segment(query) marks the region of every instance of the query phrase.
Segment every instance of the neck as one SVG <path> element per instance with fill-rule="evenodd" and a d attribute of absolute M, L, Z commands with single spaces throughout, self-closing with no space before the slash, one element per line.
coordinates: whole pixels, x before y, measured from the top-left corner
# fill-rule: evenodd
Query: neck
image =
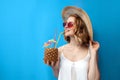
<path fill-rule="evenodd" d="M 70 37 L 70 43 L 68 43 L 72 46 L 80 47 L 81 46 L 79 42 L 75 40 L 75 38 L 74 37 Z"/>
<path fill-rule="evenodd" d="M 85 47 L 81 46 L 81 45 L 77 40 L 76 41 L 74 37 L 70 37 L 70 41 L 69 45 L 75 47 L 79 48 L 80 49 L 87 49 Z"/>

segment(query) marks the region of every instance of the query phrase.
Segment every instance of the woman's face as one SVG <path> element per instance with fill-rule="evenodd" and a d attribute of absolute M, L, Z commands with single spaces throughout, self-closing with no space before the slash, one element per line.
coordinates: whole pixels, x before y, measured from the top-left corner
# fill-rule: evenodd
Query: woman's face
<path fill-rule="evenodd" d="M 68 36 L 73 36 L 75 31 L 76 26 L 75 23 L 75 17 L 69 17 L 65 23 L 64 22 L 64 26 L 65 34 L 63 35 Z"/>

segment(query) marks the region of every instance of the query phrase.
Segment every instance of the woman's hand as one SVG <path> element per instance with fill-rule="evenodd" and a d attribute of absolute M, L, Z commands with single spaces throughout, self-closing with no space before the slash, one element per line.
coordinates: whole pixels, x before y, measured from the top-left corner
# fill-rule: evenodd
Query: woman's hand
<path fill-rule="evenodd" d="M 92 41 L 89 42 L 90 46 L 90 50 L 91 56 L 95 56 L 96 55 L 98 50 L 100 46 L 98 42 Z"/>
<path fill-rule="evenodd" d="M 58 59 L 59 60 L 55 62 L 51 61 L 53 62 L 49 61 L 47 61 L 46 64 L 52 67 L 53 68 L 54 68 L 59 64 L 60 60 Z"/>
<path fill-rule="evenodd" d="M 100 75 L 98 65 L 98 59 L 97 52 L 100 46 L 98 42 L 92 41 L 90 41 L 90 53 L 91 57 L 89 63 L 89 68 L 88 79 L 91 80 L 100 80 Z"/>
<path fill-rule="evenodd" d="M 47 61 L 47 63 L 45 63 L 52 67 L 53 71 L 54 71 L 54 75 L 57 77 L 58 77 L 59 71 L 60 59 L 57 60 L 59 61 L 53 62 Z"/>

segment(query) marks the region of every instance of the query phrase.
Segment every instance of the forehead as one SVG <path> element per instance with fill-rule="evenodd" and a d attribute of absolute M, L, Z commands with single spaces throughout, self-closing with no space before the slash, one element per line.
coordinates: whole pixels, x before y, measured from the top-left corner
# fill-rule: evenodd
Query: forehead
<path fill-rule="evenodd" d="M 67 22 L 75 22 L 75 17 L 71 16 L 69 18 L 68 16 Z"/>

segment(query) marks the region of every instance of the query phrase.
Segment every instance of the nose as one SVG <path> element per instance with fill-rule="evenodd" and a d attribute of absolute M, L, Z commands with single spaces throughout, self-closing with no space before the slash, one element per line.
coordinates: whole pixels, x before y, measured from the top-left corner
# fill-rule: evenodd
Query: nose
<path fill-rule="evenodd" d="M 68 28 L 66 24 L 64 27 L 65 29 Z"/>
<path fill-rule="evenodd" d="M 64 27 L 65 30 L 69 29 L 67 25 Z"/>

